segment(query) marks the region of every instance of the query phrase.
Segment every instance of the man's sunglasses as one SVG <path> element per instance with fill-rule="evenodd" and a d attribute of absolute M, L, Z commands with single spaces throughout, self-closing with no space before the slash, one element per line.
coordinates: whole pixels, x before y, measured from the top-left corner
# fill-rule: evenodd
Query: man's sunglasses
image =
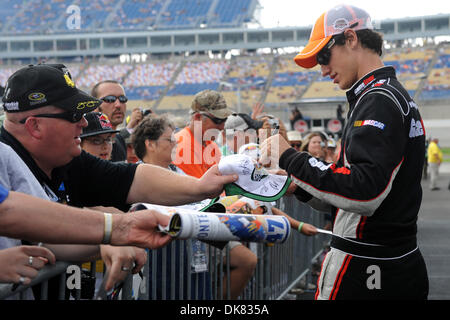
<path fill-rule="evenodd" d="M 72 123 L 76 123 L 80 121 L 84 116 L 86 114 L 82 113 L 62 112 L 64 113 L 46 114 L 39 114 L 31 116 L 30 117 L 50 118 L 61 119 L 68 121 Z M 19 123 L 24 124 L 29 117 L 27 117 L 19 121 Z"/>
<path fill-rule="evenodd" d="M 317 64 L 325 66 L 329 64 L 331 57 L 331 49 L 336 43 L 336 36 L 332 38 L 331 39 L 320 52 L 316 55 Z M 348 27 L 351 29 L 357 26 L 359 22 L 357 22 Z M 343 35 L 343 33 L 336 35 L 339 36 Z"/>
<path fill-rule="evenodd" d="M 206 117 L 210 119 L 212 121 L 217 125 L 223 124 L 227 119 L 228 118 L 222 118 L 224 119 L 214 117 L 206 113 L 199 113 Z"/>
<path fill-rule="evenodd" d="M 109 95 L 99 99 L 107 103 L 113 103 L 118 99 L 120 103 L 125 103 L 129 100 L 128 99 L 125 95 L 117 96 L 111 95 Z"/>
<path fill-rule="evenodd" d="M 331 49 L 335 43 L 336 43 L 335 38 L 332 38 L 322 50 L 316 55 L 317 62 L 320 66 L 321 65 L 325 66 L 329 64 L 331 57 Z"/>

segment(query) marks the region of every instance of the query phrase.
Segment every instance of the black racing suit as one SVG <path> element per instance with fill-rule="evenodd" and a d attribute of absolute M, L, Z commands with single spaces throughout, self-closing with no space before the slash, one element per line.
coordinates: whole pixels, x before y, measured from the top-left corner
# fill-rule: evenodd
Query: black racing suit
<path fill-rule="evenodd" d="M 416 223 L 422 197 L 421 180 L 425 149 L 425 135 L 423 123 L 417 106 L 395 76 L 395 70 L 391 67 L 383 67 L 368 74 L 358 81 L 347 93 L 349 111 L 341 142 L 341 150 L 336 164 L 327 163 L 313 157 L 307 153 L 289 149 L 280 156 L 280 167 L 286 170 L 298 187 L 296 193 L 298 199 L 312 204 L 318 201 L 328 204 L 333 215 L 333 233 L 330 251 L 324 261 L 316 295 L 316 299 L 426 299 L 428 292 L 428 280 L 426 268 L 416 240 L 417 227 Z"/>

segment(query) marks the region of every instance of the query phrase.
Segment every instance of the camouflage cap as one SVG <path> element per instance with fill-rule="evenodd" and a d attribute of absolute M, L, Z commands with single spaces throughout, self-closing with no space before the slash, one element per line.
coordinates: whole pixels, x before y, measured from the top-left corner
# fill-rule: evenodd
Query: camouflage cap
<path fill-rule="evenodd" d="M 232 111 L 228 109 L 226 102 L 223 95 L 221 93 L 214 90 L 208 90 L 204 90 L 196 94 L 192 103 L 191 108 L 192 112 L 206 112 L 211 114 L 217 118 L 224 119 L 231 115 Z"/>

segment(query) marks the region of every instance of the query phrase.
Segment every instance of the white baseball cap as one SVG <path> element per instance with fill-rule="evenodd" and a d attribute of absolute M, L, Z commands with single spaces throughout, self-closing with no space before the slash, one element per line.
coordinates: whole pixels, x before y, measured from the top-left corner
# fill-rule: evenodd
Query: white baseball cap
<path fill-rule="evenodd" d="M 258 166 L 258 164 L 249 156 L 242 154 L 237 154 L 233 155 L 227 156 L 221 159 L 218 165 L 219 171 L 224 175 L 237 174 L 239 177 L 237 181 L 233 183 L 225 185 L 225 191 L 227 196 L 234 195 L 242 195 L 249 198 L 268 202 L 275 201 L 282 197 L 288 189 L 291 181 L 288 176 L 270 174 L 263 168 Z"/>

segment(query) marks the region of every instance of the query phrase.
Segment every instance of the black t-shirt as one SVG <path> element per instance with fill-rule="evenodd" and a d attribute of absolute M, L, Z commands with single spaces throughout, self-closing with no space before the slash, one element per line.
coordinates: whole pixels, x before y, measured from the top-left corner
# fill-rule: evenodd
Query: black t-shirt
<path fill-rule="evenodd" d="M 95 157 L 86 152 L 82 151 L 81 155 L 73 159 L 62 171 L 62 176 L 67 195 L 69 196 L 68 203 L 75 206 L 112 206 L 126 212 L 130 207 L 125 203 L 135 174 L 137 164 L 119 163 L 115 163 Z"/>

